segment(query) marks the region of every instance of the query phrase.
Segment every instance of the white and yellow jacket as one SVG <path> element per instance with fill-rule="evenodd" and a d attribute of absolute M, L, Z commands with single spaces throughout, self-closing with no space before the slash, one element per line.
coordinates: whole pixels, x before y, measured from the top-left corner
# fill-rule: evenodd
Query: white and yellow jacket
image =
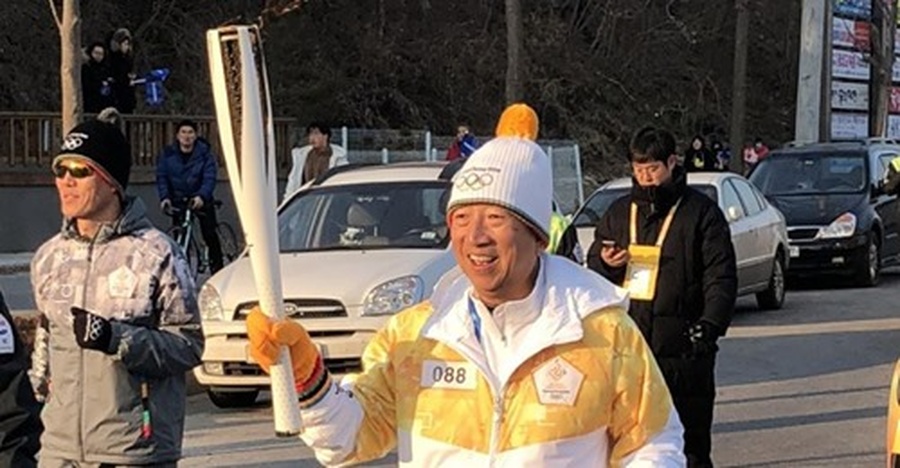
<path fill-rule="evenodd" d="M 682 429 L 663 378 L 641 334 L 627 315 L 627 294 L 598 275 L 563 258 L 543 254 L 534 293 L 519 306 L 539 308 L 532 323 L 523 331 L 512 363 L 504 362 L 499 372 L 493 371 L 476 334 L 469 310 L 471 284 L 456 268 L 440 281 L 431 300 L 394 316 L 366 348 L 363 373 L 347 378 L 316 405 L 303 411 L 304 431 L 301 437 L 324 465 L 361 462 L 382 457 L 397 446 L 400 466 L 547 467 L 684 467 Z"/>

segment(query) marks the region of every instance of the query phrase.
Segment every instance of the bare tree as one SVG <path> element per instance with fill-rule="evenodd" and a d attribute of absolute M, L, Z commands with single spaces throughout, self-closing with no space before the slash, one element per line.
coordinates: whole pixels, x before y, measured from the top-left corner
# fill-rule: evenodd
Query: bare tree
<path fill-rule="evenodd" d="M 82 114 L 81 77 L 81 24 L 79 0 L 62 0 L 62 19 L 60 17 L 54 0 L 48 0 L 52 12 L 60 34 L 61 53 L 60 62 L 61 110 L 62 125 L 61 129 L 64 134 L 73 128 L 81 119 Z"/>
<path fill-rule="evenodd" d="M 730 160 L 728 169 L 733 170 L 741 168 L 742 162 L 742 153 L 745 131 L 747 62 L 748 47 L 749 13 L 748 0 L 735 0 L 736 23 L 735 31 L 734 61 L 733 66 L 734 74 L 733 78 L 731 128 L 730 132 L 731 146 L 733 156 Z"/>
<path fill-rule="evenodd" d="M 891 90 L 892 70 L 894 59 L 894 44 L 895 24 L 896 12 L 894 2 L 887 0 L 872 0 L 872 26 L 870 35 L 871 49 L 870 97 L 869 102 L 869 137 L 881 137 L 886 135 Z"/>
<path fill-rule="evenodd" d="M 507 28 L 507 50 L 506 99 L 507 105 L 524 99 L 523 80 L 523 31 L 524 27 L 520 0 L 505 0 L 505 12 Z"/>

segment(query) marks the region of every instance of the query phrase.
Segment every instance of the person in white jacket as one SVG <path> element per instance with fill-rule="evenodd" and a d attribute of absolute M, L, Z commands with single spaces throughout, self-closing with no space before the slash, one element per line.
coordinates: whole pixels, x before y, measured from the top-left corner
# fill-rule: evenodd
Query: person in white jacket
<path fill-rule="evenodd" d="M 280 346 L 289 346 L 304 427 L 301 437 L 324 465 L 352 464 L 379 458 L 396 448 L 399 465 L 414 467 L 684 467 L 682 427 L 661 372 L 635 323 L 628 317 L 628 292 L 565 258 L 544 253 L 549 237 L 552 189 L 551 160 L 535 142 L 538 121 L 532 109 L 520 103 L 505 111 L 495 138 L 477 150 L 454 179 L 447 216 L 453 252 L 458 266 L 441 278 L 430 300 L 397 314 L 373 338 L 363 356 L 364 372 L 334 383 L 309 335 L 299 323 L 289 320 L 273 322 L 256 309 L 247 319 L 251 355 L 266 370 L 277 360 Z"/>
<path fill-rule="evenodd" d="M 331 132 L 329 126 L 314 122 L 307 126 L 306 132 L 309 144 L 302 147 L 293 148 L 291 152 L 292 168 L 289 174 L 284 194 L 285 199 L 307 182 L 316 178 L 329 169 L 338 166 L 348 164 L 346 151 L 341 146 L 330 144 Z"/>

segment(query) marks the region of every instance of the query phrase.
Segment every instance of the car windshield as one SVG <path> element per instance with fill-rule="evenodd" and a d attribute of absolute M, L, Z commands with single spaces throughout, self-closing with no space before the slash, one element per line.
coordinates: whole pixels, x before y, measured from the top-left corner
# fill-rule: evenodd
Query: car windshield
<path fill-rule="evenodd" d="M 629 194 L 631 190 L 630 186 L 603 190 L 596 192 L 586 201 L 573 222 L 576 228 L 581 227 L 594 227 L 613 202 L 622 197 Z M 714 186 L 707 184 L 690 184 L 691 187 L 709 197 L 716 202 L 717 200 L 716 190 Z"/>
<path fill-rule="evenodd" d="M 392 248 L 444 249 L 449 241 L 444 212 L 449 183 L 444 181 L 429 182 L 403 182 L 348 185 L 315 188 L 300 194 L 283 207 L 278 216 L 280 248 L 282 252 L 298 252 L 324 250 L 360 250 Z"/>
<path fill-rule="evenodd" d="M 839 193 L 855 193 L 863 191 L 866 187 L 865 154 L 783 154 L 770 156 L 758 166 L 749 179 L 767 196 Z"/>

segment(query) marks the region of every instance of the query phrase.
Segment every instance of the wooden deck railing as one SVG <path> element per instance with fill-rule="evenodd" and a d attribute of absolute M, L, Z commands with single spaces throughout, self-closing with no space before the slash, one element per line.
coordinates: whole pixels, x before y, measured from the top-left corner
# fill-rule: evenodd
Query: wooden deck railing
<path fill-rule="evenodd" d="M 50 183 L 49 166 L 58 151 L 62 139 L 59 113 L 41 112 L 0 112 L 0 185 L 29 185 Z M 124 130 L 132 147 L 133 176 L 138 180 L 151 177 L 157 158 L 164 146 L 174 142 L 177 123 L 186 118 L 197 122 L 199 135 L 208 140 L 219 159 L 220 173 L 224 176 L 224 163 L 215 119 L 211 116 L 125 115 L 123 119 Z M 276 118 L 275 125 L 276 157 L 281 171 L 288 171 L 290 164 L 290 151 L 296 124 L 293 118 Z"/>

